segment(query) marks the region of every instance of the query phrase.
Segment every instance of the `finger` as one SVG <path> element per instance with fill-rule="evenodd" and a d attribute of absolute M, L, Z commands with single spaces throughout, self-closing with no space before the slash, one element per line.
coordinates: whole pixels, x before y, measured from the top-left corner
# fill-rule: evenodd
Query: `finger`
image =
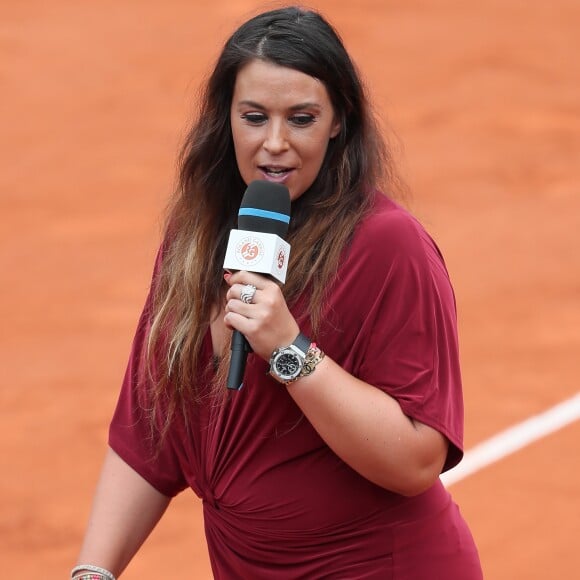
<path fill-rule="evenodd" d="M 253 336 L 256 331 L 257 326 L 255 321 L 243 315 L 242 313 L 234 311 L 226 311 L 224 318 L 224 322 L 227 327 L 240 331 L 243 334 L 249 339 Z"/>
<path fill-rule="evenodd" d="M 245 271 L 237 271 L 230 276 L 227 281 L 230 287 L 235 284 L 239 284 L 244 285 L 250 284 L 255 286 L 260 290 L 272 282 L 266 277 L 256 273 Z"/>
<path fill-rule="evenodd" d="M 259 291 L 256 286 L 252 285 L 244 284 L 235 284 L 230 287 L 226 294 L 226 300 L 238 300 L 247 304 L 254 304 L 256 303 Z M 244 295 L 245 294 L 246 298 L 244 301 Z M 248 301 L 250 297 L 252 299 Z"/>

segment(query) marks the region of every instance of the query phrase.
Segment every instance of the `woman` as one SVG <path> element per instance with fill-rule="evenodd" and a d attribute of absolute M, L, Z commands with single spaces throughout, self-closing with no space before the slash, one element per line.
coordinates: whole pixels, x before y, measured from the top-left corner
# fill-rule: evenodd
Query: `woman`
<path fill-rule="evenodd" d="M 198 117 L 183 150 L 179 188 L 169 212 L 163 245 L 157 260 L 151 290 L 139 324 L 117 408 L 111 424 L 108 451 L 74 578 L 112 578 L 124 569 L 177 493 L 190 486 L 203 500 L 206 535 L 215 578 L 328 578 L 481 579 L 478 554 L 467 526 L 439 480 L 440 473 L 456 465 L 462 456 L 463 413 L 453 292 L 439 250 L 420 225 L 377 187 L 392 195 L 397 183 L 392 163 L 375 124 L 356 71 L 337 34 L 318 13 L 294 7 L 265 12 L 242 25 L 227 42 L 209 80 Z M 222 273 L 225 249 L 246 185 L 256 179 L 285 184 L 290 193 L 293 214 L 287 238 L 293 250 L 285 286 L 252 272 Z M 241 392 L 225 389 L 231 330 L 239 330 L 252 346 Z M 293 344 L 295 377 L 276 365 L 276 354 Z"/>

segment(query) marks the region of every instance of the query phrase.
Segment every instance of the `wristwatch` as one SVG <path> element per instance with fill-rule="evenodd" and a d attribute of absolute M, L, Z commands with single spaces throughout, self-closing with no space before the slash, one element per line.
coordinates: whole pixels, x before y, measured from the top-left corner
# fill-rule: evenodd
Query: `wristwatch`
<path fill-rule="evenodd" d="M 302 371 L 308 350 L 312 342 L 306 336 L 300 333 L 291 345 L 275 349 L 272 354 L 270 360 L 270 374 L 277 380 L 282 383 L 287 384 L 297 379 Z"/>
<path fill-rule="evenodd" d="M 311 340 L 301 333 L 300 333 L 291 345 L 275 349 L 270 359 L 270 373 L 273 378 L 286 385 L 305 375 L 311 374 L 318 363 L 324 358 L 324 354 Z"/>

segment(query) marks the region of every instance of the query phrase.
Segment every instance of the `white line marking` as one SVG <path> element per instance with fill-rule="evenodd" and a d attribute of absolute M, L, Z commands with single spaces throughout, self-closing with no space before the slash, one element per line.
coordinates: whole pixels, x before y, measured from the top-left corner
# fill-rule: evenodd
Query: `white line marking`
<path fill-rule="evenodd" d="M 502 432 L 479 444 L 466 452 L 463 459 L 459 465 L 441 476 L 442 483 L 448 487 L 491 464 L 556 431 L 580 419 L 580 392 L 571 398 L 538 415 L 532 417 Z"/>

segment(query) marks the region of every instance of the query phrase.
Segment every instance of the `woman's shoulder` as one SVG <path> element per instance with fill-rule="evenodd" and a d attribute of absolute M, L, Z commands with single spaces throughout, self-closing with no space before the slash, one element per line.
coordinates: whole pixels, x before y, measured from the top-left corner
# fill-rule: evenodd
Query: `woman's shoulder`
<path fill-rule="evenodd" d="M 440 254 L 438 249 L 430 235 L 416 217 L 408 210 L 398 203 L 379 192 L 375 192 L 372 206 L 370 211 L 360 223 L 353 238 L 352 248 L 366 248 L 366 251 L 373 253 L 380 253 L 383 257 L 394 254 L 398 255 L 403 254 L 411 255 L 416 253 L 423 254 L 434 250 Z"/>

